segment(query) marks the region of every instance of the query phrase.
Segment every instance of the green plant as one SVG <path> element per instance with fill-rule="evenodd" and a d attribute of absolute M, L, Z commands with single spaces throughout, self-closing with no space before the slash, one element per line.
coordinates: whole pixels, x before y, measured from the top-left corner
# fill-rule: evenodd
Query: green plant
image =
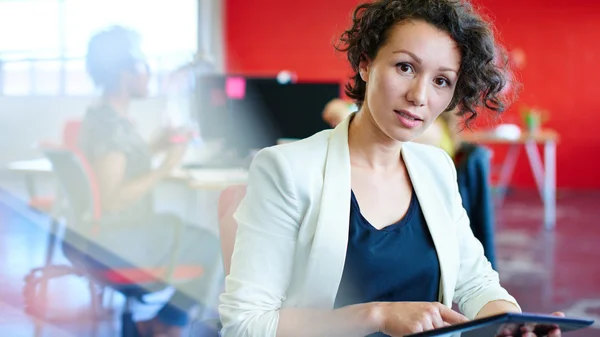
<path fill-rule="evenodd" d="M 523 123 L 529 132 L 540 130 L 542 124 L 546 123 L 549 119 L 549 114 L 548 110 L 542 109 L 535 107 L 527 106 L 523 106 L 520 108 L 520 112 Z"/>

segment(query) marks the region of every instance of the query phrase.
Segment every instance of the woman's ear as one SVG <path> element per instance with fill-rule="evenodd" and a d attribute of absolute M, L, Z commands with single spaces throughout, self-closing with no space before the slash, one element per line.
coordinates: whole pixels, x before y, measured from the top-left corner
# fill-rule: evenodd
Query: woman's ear
<path fill-rule="evenodd" d="M 359 65 L 359 74 L 361 78 L 365 83 L 368 82 L 369 72 L 370 66 L 370 62 L 365 58 L 363 58 Z"/>

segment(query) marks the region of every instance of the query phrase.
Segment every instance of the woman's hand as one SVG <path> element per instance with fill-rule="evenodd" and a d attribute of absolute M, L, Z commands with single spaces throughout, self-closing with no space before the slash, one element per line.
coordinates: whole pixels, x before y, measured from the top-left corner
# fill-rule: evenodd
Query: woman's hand
<path fill-rule="evenodd" d="M 532 326 L 527 325 L 527 326 L 522 327 L 519 336 L 526 337 L 539 337 L 546 336 L 547 328 L 542 329 L 544 333 L 538 336 L 535 331 L 538 330 L 535 325 L 530 325 Z M 561 330 L 557 327 L 550 330 L 547 335 L 549 337 L 561 337 Z M 496 337 L 515 337 L 514 332 L 508 330 L 499 333 Z M 555 312 L 551 315 L 559 317 L 565 317 L 564 313 L 560 312 Z"/>
<path fill-rule="evenodd" d="M 456 324 L 468 322 L 467 318 L 438 302 L 382 302 L 377 304 L 375 315 L 379 323 L 379 331 L 394 337 L 417 333 Z"/>
<path fill-rule="evenodd" d="M 185 154 L 187 148 L 185 143 L 181 143 L 177 144 L 172 144 L 166 148 L 166 156 L 161 166 L 161 170 L 166 173 L 170 172 L 174 168 L 179 165 L 182 159 Z"/>
<path fill-rule="evenodd" d="M 156 153 L 169 150 L 173 144 L 187 143 L 193 136 L 193 132 L 189 130 L 182 128 L 165 128 L 159 131 L 158 131 L 151 137 L 150 144 L 152 151 Z"/>
<path fill-rule="evenodd" d="M 170 129 L 166 128 L 154 132 L 150 138 L 149 145 L 153 152 L 157 153 L 158 152 L 164 151 L 169 144 L 168 139 L 169 139 Z"/>

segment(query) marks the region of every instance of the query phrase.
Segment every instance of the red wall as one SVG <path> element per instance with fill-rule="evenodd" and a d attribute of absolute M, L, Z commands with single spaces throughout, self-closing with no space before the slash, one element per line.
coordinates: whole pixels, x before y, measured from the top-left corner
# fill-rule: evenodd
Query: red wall
<path fill-rule="evenodd" d="M 557 155 L 557 180 L 559 187 L 580 188 L 600 188 L 600 86 L 595 82 L 600 80 L 600 1 L 592 0 L 503 0 L 478 0 L 495 22 L 502 41 L 509 50 L 517 48 L 525 50 L 526 64 L 519 74 L 524 87 L 516 107 L 523 103 L 549 109 L 552 117 L 546 125 L 560 132 L 561 138 Z M 348 25 L 351 11 L 359 0 L 308 0 L 296 1 L 274 0 L 225 0 L 226 70 L 231 73 L 262 75 L 274 75 L 282 69 L 296 71 L 300 80 L 346 80 L 350 72 L 343 54 L 335 52 L 332 46 L 335 40 Z M 534 186 L 533 179 L 523 152 L 515 173 L 514 184 L 520 186 Z M 509 112 L 504 118 L 508 121 L 519 121 L 516 112 Z M 495 158 L 500 159 L 503 150 Z"/>

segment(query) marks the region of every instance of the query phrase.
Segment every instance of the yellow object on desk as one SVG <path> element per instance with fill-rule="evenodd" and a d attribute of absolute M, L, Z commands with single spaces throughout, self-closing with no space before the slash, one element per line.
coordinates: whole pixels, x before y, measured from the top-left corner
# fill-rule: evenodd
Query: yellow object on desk
<path fill-rule="evenodd" d="M 220 190 L 232 185 L 245 184 L 248 179 L 248 171 L 243 168 L 221 168 L 219 169 L 189 169 L 184 171 L 189 183 L 190 187 L 198 189 L 216 189 Z"/>

